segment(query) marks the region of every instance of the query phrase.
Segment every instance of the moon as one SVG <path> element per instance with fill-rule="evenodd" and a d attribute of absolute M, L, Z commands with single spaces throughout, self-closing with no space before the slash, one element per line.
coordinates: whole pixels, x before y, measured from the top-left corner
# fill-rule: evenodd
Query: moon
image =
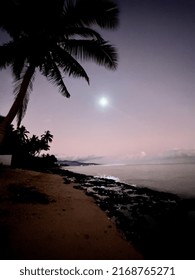
<path fill-rule="evenodd" d="M 106 97 L 102 97 L 99 101 L 100 106 L 105 107 L 109 104 L 107 103 L 109 103 L 107 98 Z"/>

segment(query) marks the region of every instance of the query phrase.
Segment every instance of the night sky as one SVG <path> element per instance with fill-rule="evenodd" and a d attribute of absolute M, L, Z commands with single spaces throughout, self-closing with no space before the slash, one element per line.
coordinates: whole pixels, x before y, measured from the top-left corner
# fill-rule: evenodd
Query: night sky
<path fill-rule="evenodd" d="M 190 157 L 195 157 L 195 1 L 185 0 L 118 0 L 120 11 L 120 25 L 117 30 L 110 31 L 100 31 L 104 38 L 117 47 L 119 55 L 119 63 L 117 71 L 110 71 L 91 62 L 83 64 L 90 78 L 90 87 L 84 80 L 73 79 L 68 77 L 64 79 L 71 95 L 71 99 L 66 99 L 58 93 L 58 89 L 37 72 L 26 115 L 22 123 L 32 134 L 41 135 L 45 130 L 50 130 L 54 137 L 50 152 L 61 158 L 70 159 L 87 159 L 94 162 L 109 163 L 134 162 L 154 158 L 179 157 L 183 156 Z M 11 72 L 7 69 L 0 72 L 0 115 L 6 115 L 13 101 L 13 83 Z M 107 98 L 108 102 L 107 106 L 101 106 L 99 100 L 103 97 Z"/>

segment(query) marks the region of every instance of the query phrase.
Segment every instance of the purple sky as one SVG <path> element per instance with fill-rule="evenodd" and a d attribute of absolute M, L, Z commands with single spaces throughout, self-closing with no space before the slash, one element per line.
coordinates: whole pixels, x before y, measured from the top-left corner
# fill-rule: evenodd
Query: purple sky
<path fill-rule="evenodd" d="M 113 72 L 92 63 L 84 63 L 90 78 L 90 86 L 83 80 L 72 79 L 65 77 L 66 83 L 72 98 L 68 99 L 61 96 L 56 88 L 37 72 L 27 112 L 22 124 L 33 134 L 40 135 L 46 130 L 50 130 L 54 137 L 50 152 L 61 158 L 74 159 L 80 158 L 102 163 L 119 162 L 132 162 L 138 159 L 173 157 L 184 155 L 189 156 L 195 156 L 195 27 L 195 6 L 194 1 L 187 0 L 165 0 L 161 1 L 155 0 L 120 0 L 120 27 L 114 31 L 100 31 L 104 38 L 108 40 L 117 47 L 119 54 L 119 65 L 117 71 Z M 10 107 L 13 100 L 13 86 L 10 70 L 0 72 L 0 114 L 5 115 Z M 99 99 L 103 96 L 109 99 L 109 105 L 105 107 L 99 106 Z"/>

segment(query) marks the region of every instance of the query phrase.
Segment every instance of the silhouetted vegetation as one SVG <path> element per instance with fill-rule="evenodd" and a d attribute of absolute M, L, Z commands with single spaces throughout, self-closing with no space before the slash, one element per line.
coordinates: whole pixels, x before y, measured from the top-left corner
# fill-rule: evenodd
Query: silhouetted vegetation
<path fill-rule="evenodd" d="M 39 137 L 35 135 L 29 136 L 29 132 L 24 126 L 14 129 L 13 125 L 10 125 L 6 132 L 6 136 L 3 145 L 0 149 L 0 154 L 12 154 L 12 167 L 19 167 L 37 169 L 42 169 L 46 168 L 53 167 L 57 161 L 54 155 L 44 154 L 43 155 L 43 151 L 49 151 L 50 147 L 49 143 L 51 143 L 53 139 L 53 135 L 48 131 L 47 131 Z M 0 121 L 4 118 L 0 117 Z"/>

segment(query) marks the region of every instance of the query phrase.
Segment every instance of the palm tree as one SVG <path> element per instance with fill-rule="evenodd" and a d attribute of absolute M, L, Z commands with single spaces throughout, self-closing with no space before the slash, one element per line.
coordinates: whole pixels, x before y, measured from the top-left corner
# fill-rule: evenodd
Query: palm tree
<path fill-rule="evenodd" d="M 14 90 L 16 98 L 9 112 L 0 125 L 0 146 L 3 139 L 4 131 L 17 115 L 17 124 L 19 126 L 26 111 L 30 91 L 32 90 L 33 79 L 37 70 L 49 80 L 57 86 L 61 94 L 67 97 L 71 97 L 63 80 L 63 74 L 84 79 L 89 83 L 89 78 L 87 73 L 78 61 L 91 60 L 110 69 L 116 69 L 117 65 L 117 53 L 115 48 L 102 38 L 98 31 L 93 29 L 94 25 L 104 28 L 111 29 L 117 27 L 118 21 L 118 8 L 115 2 L 111 0 L 33 0 L 29 1 L 23 0 L 3 0 L 0 6 L 0 27 L 6 31 L 12 39 L 7 43 L 0 46 L 0 70 L 10 65 L 16 82 L 15 90 Z M 9 12 L 9 16 L 5 13 Z"/>
<path fill-rule="evenodd" d="M 53 135 L 49 132 L 51 131 L 46 130 L 48 131 L 44 131 L 46 132 L 42 135 L 41 134 L 41 139 L 46 142 L 49 143 L 51 143 L 53 139 Z"/>
<path fill-rule="evenodd" d="M 44 131 L 46 132 L 42 135 L 41 136 L 40 144 L 41 150 L 45 150 L 46 151 L 50 149 L 49 143 L 51 143 L 53 139 L 53 135 L 49 132 L 51 131 Z"/>
<path fill-rule="evenodd" d="M 28 135 L 26 135 L 30 133 L 29 132 L 24 126 L 20 126 L 16 131 L 18 137 L 20 142 L 23 144 L 25 144 L 28 140 Z"/>
<path fill-rule="evenodd" d="M 37 137 L 39 136 L 37 136 L 33 134 L 33 135 L 29 140 L 27 144 L 27 149 L 30 155 L 30 156 L 34 156 L 39 155 L 40 152 L 42 147 L 41 147 L 39 138 Z"/>

